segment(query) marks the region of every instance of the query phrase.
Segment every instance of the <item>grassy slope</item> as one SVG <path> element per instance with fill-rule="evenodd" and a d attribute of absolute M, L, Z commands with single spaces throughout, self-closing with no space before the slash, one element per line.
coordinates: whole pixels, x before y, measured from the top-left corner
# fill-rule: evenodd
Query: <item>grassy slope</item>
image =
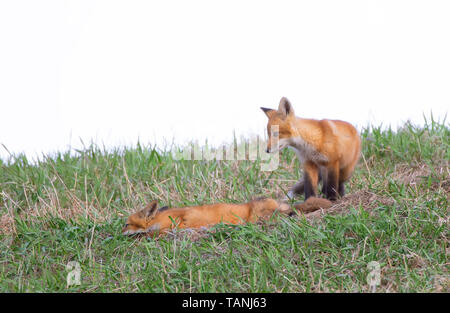
<path fill-rule="evenodd" d="M 176 161 L 167 153 L 141 147 L 112 152 L 106 152 L 96 147 L 90 147 L 71 155 L 67 153 L 57 155 L 33 165 L 23 156 L 16 156 L 7 161 L 0 161 L 0 291 L 93 291 L 100 292 L 123 291 L 168 292 L 340 292 L 367 291 L 368 261 L 378 261 L 381 267 L 381 285 L 377 290 L 383 292 L 449 291 L 448 254 L 449 248 L 448 205 L 450 185 L 449 173 L 450 145 L 448 124 L 431 121 L 422 129 L 407 124 L 396 133 L 375 128 L 363 131 L 363 155 L 354 176 L 347 186 L 348 195 L 325 214 L 317 212 L 307 216 L 292 218 L 275 217 L 269 222 L 231 227 L 220 225 L 196 237 L 183 233 L 158 241 L 147 238 L 127 238 L 120 235 L 120 230 L 127 215 L 143 205 L 150 199 L 158 199 L 163 205 L 178 206 L 216 202 L 243 202 L 261 195 L 279 197 L 298 179 L 299 163 L 291 151 L 283 151 L 281 167 L 273 172 L 260 172 L 260 163 L 247 161 Z M 81 285 L 66 288 L 66 263 L 77 260 L 81 266 Z"/>

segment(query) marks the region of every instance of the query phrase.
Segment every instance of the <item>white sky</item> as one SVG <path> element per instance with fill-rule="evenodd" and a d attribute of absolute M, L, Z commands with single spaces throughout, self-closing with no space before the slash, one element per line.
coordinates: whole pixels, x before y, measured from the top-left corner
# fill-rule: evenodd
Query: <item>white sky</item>
<path fill-rule="evenodd" d="M 409 119 L 417 123 L 423 123 L 423 112 L 442 119 L 450 106 L 450 1 L 383 1 L 367 0 L 345 1 L 230 1 L 168 1 L 61 1 L 41 1 L 0 0 L 0 142 L 12 152 L 25 152 L 30 156 L 81 146 L 80 137 L 87 143 L 91 139 L 108 147 L 135 144 L 139 138 L 142 143 L 162 143 L 164 138 L 181 143 L 189 139 L 208 140 L 213 143 L 231 140 L 233 133 L 265 135 L 266 117 L 258 107 L 277 107 L 281 96 L 289 97 L 297 116 L 316 118 L 334 118 L 347 120 L 361 127 L 369 123 L 395 126 Z M 7 156 L 6 151 L 0 144 L 0 156 Z"/>

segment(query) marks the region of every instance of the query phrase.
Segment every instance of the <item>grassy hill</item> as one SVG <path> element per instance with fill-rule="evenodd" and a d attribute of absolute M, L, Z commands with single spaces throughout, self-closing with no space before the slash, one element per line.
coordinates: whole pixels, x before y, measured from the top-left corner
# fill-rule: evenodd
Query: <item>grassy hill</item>
<path fill-rule="evenodd" d="M 280 168 L 272 172 L 260 171 L 260 161 L 180 161 L 174 159 L 172 152 L 141 146 L 110 151 L 91 145 L 80 151 L 61 153 L 31 163 L 24 155 L 16 155 L 0 162 L 0 291 L 7 292 L 242 292 L 369 292 L 367 277 L 373 270 L 367 265 L 374 260 L 380 267 L 380 281 L 376 292 L 450 292 L 449 260 L 449 190 L 450 130 L 447 123 L 430 120 L 421 128 L 408 123 L 396 132 L 372 126 L 362 131 L 363 154 L 353 177 L 347 185 L 347 195 L 326 212 L 319 211 L 293 218 L 275 217 L 269 221 L 239 226 L 219 225 L 207 231 L 178 231 L 163 239 L 123 237 L 120 232 L 127 216 L 154 198 L 162 205 L 181 206 L 217 202 L 245 202 L 260 195 L 281 198 L 300 176 L 298 160 L 291 150 L 282 151 Z M 67 287 L 67 275 L 73 269 L 65 267 L 71 260 L 80 263 L 81 284 Z"/>

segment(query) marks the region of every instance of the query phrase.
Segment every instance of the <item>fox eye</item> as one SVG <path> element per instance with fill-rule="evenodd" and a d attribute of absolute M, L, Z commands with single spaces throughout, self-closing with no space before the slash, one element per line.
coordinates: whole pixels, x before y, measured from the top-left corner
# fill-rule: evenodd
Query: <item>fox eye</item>
<path fill-rule="evenodd" d="M 130 224 L 125 224 L 124 228 L 125 227 L 128 227 L 129 225 Z"/>

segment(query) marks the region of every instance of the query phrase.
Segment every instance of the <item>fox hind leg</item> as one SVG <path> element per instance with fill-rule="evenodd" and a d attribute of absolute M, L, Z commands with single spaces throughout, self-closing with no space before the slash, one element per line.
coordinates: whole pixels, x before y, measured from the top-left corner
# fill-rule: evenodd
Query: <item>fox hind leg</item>
<path fill-rule="evenodd" d="M 354 165 L 353 167 L 348 167 L 340 170 L 339 177 L 339 184 L 338 191 L 340 196 L 343 197 L 345 194 L 345 183 L 351 176 L 354 169 Z"/>

